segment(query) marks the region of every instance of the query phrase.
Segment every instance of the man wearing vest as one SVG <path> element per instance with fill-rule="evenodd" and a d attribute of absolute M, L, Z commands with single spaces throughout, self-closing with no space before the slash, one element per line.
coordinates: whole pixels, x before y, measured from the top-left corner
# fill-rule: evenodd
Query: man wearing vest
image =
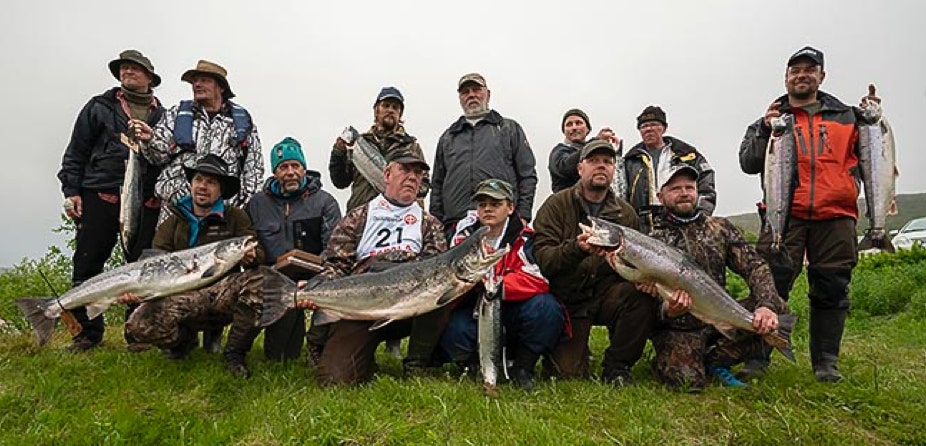
<path fill-rule="evenodd" d="M 551 177 L 551 185 L 554 193 L 572 186 L 579 180 L 577 168 L 581 149 L 592 140 L 586 140 L 592 128 L 587 114 L 580 109 L 574 108 L 566 111 L 562 119 L 561 128 L 565 140 L 557 144 L 550 153 L 548 167 Z M 610 128 L 603 127 L 594 139 L 608 140 L 617 147 L 621 146 L 621 141 Z"/>
<path fill-rule="evenodd" d="M 377 148 L 384 158 L 391 152 L 397 150 L 407 150 L 424 160 L 424 154 L 415 137 L 407 134 L 403 125 L 404 97 L 396 87 L 383 87 L 373 105 L 374 123 L 370 130 L 360 136 Z M 330 156 L 329 167 L 329 174 L 334 186 L 341 189 L 351 186 L 351 194 L 345 208 L 349 210 L 368 202 L 379 193 L 359 172 L 351 162 L 346 143 L 342 139 L 337 138 Z M 429 176 L 426 172 L 419 193 L 420 197 L 426 196 L 430 186 Z"/>
<path fill-rule="evenodd" d="M 120 231 L 120 194 L 130 149 L 120 141 L 120 135 L 134 136 L 133 127 L 140 125 L 155 125 L 163 113 L 163 108 L 151 89 L 162 83 L 149 59 L 136 50 L 125 50 L 109 64 L 109 70 L 121 85 L 92 98 L 81 111 L 77 119 L 58 174 L 65 200 L 64 209 L 68 217 L 74 220 L 76 228 L 76 247 L 73 258 L 72 284 L 76 286 L 101 272 L 117 241 L 117 235 Z M 160 202 L 154 195 L 154 184 L 161 170 L 142 160 L 142 210 L 140 214 L 140 228 L 134 240 L 122 240 L 124 255 L 128 262 L 137 260 L 143 249 L 149 248 L 160 210 Z M 76 351 L 86 350 L 96 346 L 102 341 L 104 329 L 103 315 L 89 321 L 85 308 L 81 307 L 71 311 L 83 329 L 74 338 L 70 349 Z M 126 337 L 131 351 L 141 351 L 147 347 Z"/>
<path fill-rule="evenodd" d="M 228 82 L 226 70 L 217 64 L 201 59 L 195 68 L 186 71 L 180 79 L 191 84 L 194 99 L 184 101 L 168 110 L 153 130 L 147 126 L 141 126 L 138 133 L 139 139 L 148 143 L 143 145 L 142 152 L 151 162 L 165 168 L 155 186 L 157 195 L 166 202 L 171 203 L 191 193 L 184 174 L 184 168 L 190 168 L 206 155 L 213 154 L 221 157 L 228 166 L 229 172 L 240 180 L 241 185 L 239 193 L 226 199 L 227 204 L 241 208 L 245 207 L 249 198 L 258 191 L 263 180 L 264 171 L 260 142 L 257 129 L 247 110 L 230 100 L 235 97 Z M 204 334 L 204 346 L 214 351 L 218 350 L 221 332 Z M 161 221 L 165 220 L 169 214 L 162 212 Z"/>
<path fill-rule="evenodd" d="M 322 189 L 319 171 L 307 170 L 305 157 L 299 142 L 292 138 L 287 137 L 273 147 L 270 154 L 270 160 L 273 176 L 265 182 L 263 190 L 252 197 L 247 209 L 260 243 L 266 254 L 268 264 L 272 264 L 282 255 L 295 249 L 318 255 L 323 252 L 333 229 L 341 217 L 338 203 L 332 195 Z M 300 310 L 290 312 L 280 320 L 265 329 L 264 342 L 264 351 L 267 358 L 278 360 L 298 358 L 305 333 L 305 313 Z M 228 345 L 238 344 L 245 353 L 249 350 L 260 329 L 253 329 L 249 335 L 239 335 L 233 332 L 229 333 Z M 313 343 L 313 337 L 309 337 L 310 351 L 320 351 L 324 338 L 323 332 Z M 312 275 L 290 277 L 296 280 L 308 279 Z"/>
<path fill-rule="evenodd" d="M 142 303 L 126 322 L 126 332 L 140 340 L 162 348 L 166 357 L 177 360 L 186 358 L 198 342 L 196 331 L 221 329 L 232 322 L 231 333 L 243 333 L 255 326 L 257 318 L 254 308 L 260 308 L 262 280 L 262 274 L 247 272 L 232 272 L 216 283 L 204 288 Z M 193 193 L 166 206 L 171 216 L 158 227 L 152 245 L 154 249 L 170 252 L 182 250 L 232 238 L 255 234 L 247 214 L 237 207 L 225 205 L 223 201 L 235 195 L 240 187 L 238 179 L 228 174 L 227 166 L 220 157 L 211 154 L 198 161 L 193 169 L 184 169 Z M 230 342 L 224 354 L 229 370 L 236 375 L 247 377 L 249 373 L 244 360 L 247 352 L 241 352 Z M 254 251 L 247 253 L 240 262 L 242 266 L 253 267 L 261 263 L 264 257 L 262 249 L 259 245 Z M 138 297 L 128 293 L 118 298 L 121 303 L 138 302 Z"/>
<path fill-rule="evenodd" d="M 654 218 L 662 213 L 663 209 L 657 198 L 658 187 L 672 169 L 681 164 L 687 164 L 700 172 L 698 183 L 698 208 L 708 215 L 712 214 L 716 204 L 716 190 L 714 182 L 714 172 L 704 156 L 692 146 L 682 140 L 664 135 L 667 128 L 666 114 L 660 107 L 651 105 L 645 108 L 637 118 L 638 128 L 642 141 L 630 149 L 625 156 L 624 167 L 628 185 L 627 198 L 640 217 L 642 230 L 646 233 L 651 232 Z"/>
<path fill-rule="evenodd" d="M 368 203 L 350 210 L 334 229 L 324 254 L 325 262 L 324 269 L 314 280 L 324 280 L 376 270 L 386 269 L 392 264 L 433 256 L 445 251 L 447 246 L 442 227 L 437 219 L 424 211 L 416 201 L 425 172 L 430 168 L 423 159 L 409 151 L 394 151 L 389 154 L 384 175 L 386 190 Z M 341 320 L 330 324 L 329 335 L 318 361 L 316 378 L 320 385 L 356 384 L 368 380 L 375 369 L 375 351 L 381 341 L 409 336 L 408 353 L 403 364 L 407 372 L 418 372 L 430 365 L 443 327 L 449 315 L 449 309 L 445 307 L 416 317 L 391 323 L 384 327 L 370 331 L 373 321 Z M 300 306 L 308 309 L 312 305 L 310 301 L 298 301 Z"/>
<path fill-rule="evenodd" d="M 848 292 L 852 271 L 857 261 L 856 221 L 858 217 L 858 124 L 869 123 L 861 111 L 843 103 L 833 96 L 818 89 L 825 78 L 823 52 L 808 46 L 799 50 L 788 59 L 785 74 L 786 93 L 769 105 L 764 115 L 747 128 L 739 152 L 740 168 L 747 174 L 763 173 L 766 152 L 772 133 L 771 120 L 785 114 L 793 115 L 797 163 L 795 188 L 791 205 L 789 221 L 784 237 L 784 255 L 776 256 L 770 252 L 771 238 L 769 229 L 762 231 L 756 248 L 769 262 L 779 295 L 786 301 L 806 257 L 810 316 L 810 355 L 816 381 L 835 382 L 842 380 L 837 363 L 844 326 L 850 304 Z M 740 375 L 746 378 L 762 374 L 768 364 L 768 356 L 749 361 Z M 869 101 L 880 101 L 870 86 L 870 95 L 862 98 L 862 107 Z"/>

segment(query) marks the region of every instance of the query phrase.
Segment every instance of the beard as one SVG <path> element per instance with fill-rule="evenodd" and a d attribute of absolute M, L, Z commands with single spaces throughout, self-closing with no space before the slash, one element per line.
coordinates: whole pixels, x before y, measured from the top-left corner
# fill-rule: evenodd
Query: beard
<path fill-rule="evenodd" d="M 386 116 L 381 119 L 379 126 L 384 130 L 388 132 L 395 130 L 398 122 L 398 119 L 391 116 Z"/>
<path fill-rule="evenodd" d="M 671 205 L 665 205 L 666 209 L 673 214 L 682 217 L 689 217 L 694 216 L 697 210 L 694 202 L 683 202 L 681 203 L 675 203 Z"/>

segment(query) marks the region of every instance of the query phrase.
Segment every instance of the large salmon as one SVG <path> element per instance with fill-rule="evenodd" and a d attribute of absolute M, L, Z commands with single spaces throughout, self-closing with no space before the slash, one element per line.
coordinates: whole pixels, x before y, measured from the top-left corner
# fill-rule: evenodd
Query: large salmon
<path fill-rule="evenodd" d="M 783 248 L 783 238 L 788 225 L 793 197 L 797 179 L 797 156 L 793 131 L 793 115 L 785 114 L 772 121 L 773 134 L 769 141 L 765 161 L 763 179 L 764 202 L 766 207 L 765 221 L 771 236 L 771 244 L 770 249 L 772 253 L 779 253 Z"/>
<path fill-rule="evenodd" d="M 882 114 L 880 104 L 870 100 L 862 113 L 874 124 L 859 124 L 859 164 L 863 180 L 869 228 L 865 236 L 859 244 L 858 250 L 877 248 L 894 253 L 894 248 L 886 232 L 886 216 L 896 214 L 895 183 L 898 174 L 893 133 L 891 127 Z"/>

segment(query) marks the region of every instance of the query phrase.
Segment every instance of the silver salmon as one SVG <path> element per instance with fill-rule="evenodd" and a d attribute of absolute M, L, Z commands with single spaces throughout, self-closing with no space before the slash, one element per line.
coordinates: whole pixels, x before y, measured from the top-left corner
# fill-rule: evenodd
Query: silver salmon
<path fill-rule="evenodd" d="M 349 125 L 342 133 L 341 137 L 348 145 L 348 157 L 354 165 L 358 172 L 380 193 L 385 190 L 384 172 L 386 165 L 385 159 L 378 149 L 368 141 L 360 136 L 359 132 Z"/>
<path fill-rule="evenodd" d="M 483 390 L 486 396 L 494 397 L 498 395 L 497 383 L 499 374 L 498 366 L 501 362 L 502 339 L 502 318 L 501 309 L 503 298 L 503 279 L 497 278 L 491 273 L 489 278 L 485 281 L 486 290 L 481 296 L 477 305 L 478 317 L 477 325 L 478 353 L 481 373 L 483 377 Z"/>
<path fill-rule="evenodd" d="M 140 217 L 142 210 L 142 159 L 138 145 L 134 139 L 128 137 L 124 134 L 120 134 L 120 138 L 123 144 L 129 148 L 129 155 L 125 171 L 124 178 L 120 193 L 120 208 L 119 221 L 121 244 L 124 253 L 128 255 L 140 228 Z"/>
<path fill-rule="evenodd" d="M 155 299 L 186 291 L 197 289 L 216 282 L 237 265 L 247 252 L 257 246 L 257 238 L 245 236 L 217 242 L 181 251 L 159 254 L 131 263 L 97 275 L 70 290 L 57 298 L 20 298 L 16 303 L 34 328 L 38 344 L 43 346 L 50 340 L 57 321 L 64 310 L 86 306 L 88 318 L 92 319 L 102 313 L 120 296 L 126 293 L 133 293 L 143 300 Z"/>
<path fill-rule="evenodd" d="M 886 222 L 887 216 L 896 214 L 895 187 L 896 178 L 899 174 L 897 167 L 893 133 L 891 127 L 882 114 L 880 105 L 872 100 L 862 112 L 875 124 L 859 125 L 859 164 L 863 181 L 869 228 L 863 239 L 859 243 L 859 250 L 877 248 L 894 253 L 894 248 L 886 232 Z"/>
<path fill-rule="evenodd" d="M 395 320 L 405 319 L 428 312 L 447 304 L 465 293 L 480 281 L 508 251 L 508 247 L 489 253 L 485 238 L 488 228 L 482 227 L 460 244 L 446 252 L 422 260 L 400 264 L 383 272 L 370 272 L 322 281 L 311 281 L 303 291 L 289 278 L 270 268 L 264 268 L 264 299 L 260 325 L 267 326 L 282 317 L 287 310 L 295 306 L 295 301 L 305 299 L 313 301 L 319 309 L 319 316 L 313 321 L 321 326 L 341 319 L 378 321 L 371 329 L 379 328 Z"/>
<path fill-rule="evenodd" d="M 778 253 L 782 251 L 784 234 L 787 228 L 797 177 L 797 156 L 793 131 L 793 115 L 785 114 L 772 121 L 773 135 L 769 141 L 764 165 L 763 180 L 764 202 L 766 206 L 765 221 L 771 234 L 771 244 L 770 249 L 772 253 Z"/>
<path fill-rule="evenodd" d="M 592 227 L 582 225 L 583 232 L 592 233 L 587 243 L 609 249 L 608 262 L 625 279 L 635 282 L 655 282 L 663 298 L 679 289 L 686 291 L 693 300 L 689 312 L 702 321 L 713 326 L 727 338 L 737 339 L 735 329 L 754 333 L 753 314 L 738 303 L 716 281 L 685 253 L 654 238 L 642 234 L 632 229 L 594 217 L 589 217 Z M 790 338 L 796 316 L 789 314 L 779 315 L 779 329 L 775 332 L 764 335 L 763 339 L 790 360 L 794 361 Z"/>

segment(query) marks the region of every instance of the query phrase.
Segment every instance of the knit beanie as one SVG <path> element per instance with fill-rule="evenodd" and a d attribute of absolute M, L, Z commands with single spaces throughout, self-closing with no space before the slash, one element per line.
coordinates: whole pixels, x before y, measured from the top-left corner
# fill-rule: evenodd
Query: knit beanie
<path fill-rule="evenodd" d="M 307 167 L 305 158 L 299 142 L 293 138 L 287 137 L 272 147 L 270 158 L 272 171 L 275 171 L 279 164 L 288 160 L 296 160 L 305 168 Z"/>
<path fill-rule="evenodd" d="M 667 127 L 667 121 L 665 112 L 658 106 L 650 105 L 645 108 L 637 118 L 637 128 L 639 129 L 642 125 L 644 123 L 648 121 L 657 121 L 661 123 Z"/>
<path fill-rule="evenodd" d="M 574 108 L 567 111 L 564 115 L 562 119 L 561 126 L 561 131 L 565 131 L 565 123 L 569 116 L 578 116 L 583 119 L 589 131 L 591 131 L 591 126 L 589 118 L 587 114 L 579 108 Z"/>

